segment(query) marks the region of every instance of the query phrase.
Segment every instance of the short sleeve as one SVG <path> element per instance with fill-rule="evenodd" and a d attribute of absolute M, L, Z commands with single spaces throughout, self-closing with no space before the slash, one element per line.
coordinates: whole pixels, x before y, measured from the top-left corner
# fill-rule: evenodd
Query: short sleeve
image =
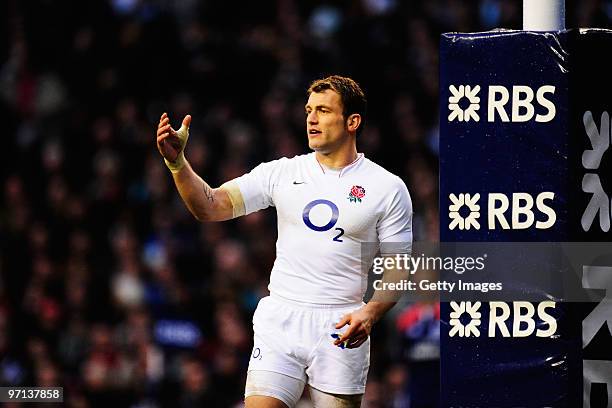
<path fill-rule="evenodd" d="M 403 181 L 398 178 L 385 211 L 378 223 L 377 228 L 378 239 L 381 244 L 390 243 L 400 243 L 386 246 L 389 248 L 393 248 L 392 252 L 402 252 L 411 253 L 413 235 L 412 234 L 412 218 L 413 212 L 411 199 L 407 188 Z M 384 252 L 385 245 L 381 245 L 381 251 Z"/>
<path fill-rule="evenodd" d="M 280 171 L 282 159 L 260 164 L 248 173 L 231 181 L 239 188 L 245 207 L 245 215 L 264 209 L 270 206 L 274 206 L 273 195 L 274 186 L 277 184 L 276 179 Z"/>

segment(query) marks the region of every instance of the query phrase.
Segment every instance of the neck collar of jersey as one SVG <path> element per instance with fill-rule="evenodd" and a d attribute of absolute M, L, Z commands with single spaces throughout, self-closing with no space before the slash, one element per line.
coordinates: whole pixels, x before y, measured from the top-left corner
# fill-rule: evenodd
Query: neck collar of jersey
<path fill-rule="evenodd" d="M 313 157 L 316 163 L 322 172 L 323 174 L 332 175 L 338 175 L 338 179 L 352 169 L 357 167 L 361 162 L 364 157 L 365 157 L 363 153 L 357 153 L 357 157 L 354 161 L 343 167 L 339 168 L 331 168 L 326 166 L 319 162 L 316 157 L 316 153 L 313 152 Z"/>

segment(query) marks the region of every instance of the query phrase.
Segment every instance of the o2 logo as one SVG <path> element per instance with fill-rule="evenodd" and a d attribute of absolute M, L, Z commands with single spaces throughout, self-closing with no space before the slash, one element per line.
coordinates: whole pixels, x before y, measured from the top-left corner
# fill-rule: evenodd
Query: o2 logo
<path fill-rule="evenodd" d="M 262 353 L 260 348 L 259 347 L 255 347 L 253 351 L 252 356 L 253 359 L 260 360 L 262 359 Z"/>
<path fill-rule="evenodd" d="M 322 232 L 330 230 L 336 225 L 339 214 L 339 209 L 333 202 L 323 199 L 317 199 L 309 203 L 304 207 L 302 217 L 306 226 L 312 230 L 318 232 Z M 331 210 L 331 218 L 325 225 L 316 225 L 311 221 L 310 216 L 311 210 L 316 207 L 321 205 L 326 206 Z M 344 234 L 344 230 L 338 227 L 334 230 L 340 232 L 332 240 L 338 242 L 344 242 L 340 237 Z"/>

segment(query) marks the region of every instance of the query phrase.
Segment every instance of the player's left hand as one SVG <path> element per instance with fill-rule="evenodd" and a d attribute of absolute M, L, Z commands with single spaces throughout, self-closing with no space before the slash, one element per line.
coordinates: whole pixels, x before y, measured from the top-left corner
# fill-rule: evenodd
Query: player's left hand
<path fill-rule="evenodd" d="M 339 323 L 334 328 L 339 329 L 348 324 L 349 327 L 342 336 L 334 341 L 334 345 L 338 346 L 344 342 L 346 342 L 346 348 L 356 348 L 362 345 L 368 338 L 374 324 L 377 320 L 373 312 L 365 306 L 353 312 L 343 316 Z"/>

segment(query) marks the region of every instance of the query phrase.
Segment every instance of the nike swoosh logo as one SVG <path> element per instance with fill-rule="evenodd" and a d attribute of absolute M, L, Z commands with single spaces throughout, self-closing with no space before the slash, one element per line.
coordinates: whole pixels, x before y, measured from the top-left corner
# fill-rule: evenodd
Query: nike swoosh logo
<path fill-rule="evenodd" d="M 305 182 L 301 182 L 293 181 L 294 186 L 295 185 L 306 184 Z"/>

